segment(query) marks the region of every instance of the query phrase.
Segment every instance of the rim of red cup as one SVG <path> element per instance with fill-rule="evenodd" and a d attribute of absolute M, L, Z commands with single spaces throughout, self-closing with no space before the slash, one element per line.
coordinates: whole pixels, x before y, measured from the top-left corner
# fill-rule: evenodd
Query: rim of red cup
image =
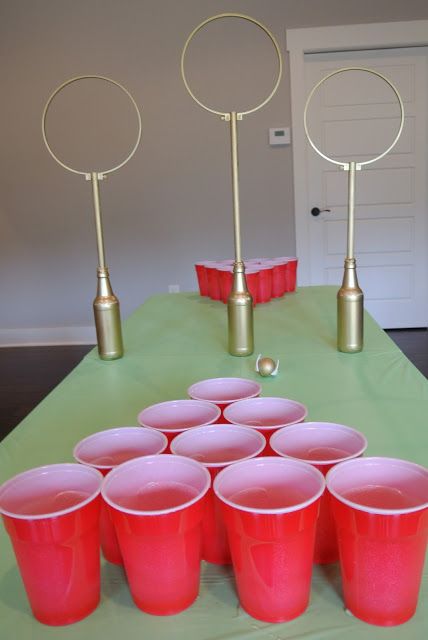
<path fill-rule="evenodd" d="M 187 508 L 200 500 L 207 492 L 211 485 L 211 477 L 207 468 L 197 461 L 187 457 L 173 454 L 165 454 L 161 455 L 142 456 L 123 463 L 113 468 L 111 472 L 105 477 L 101 487 L 101 494 L 106 503 L 115 509 L 124 513 L 140 516 L 155 516 L 164 515 L 177 512 Z M 152 510 L 140 510 L 127 508 L 119 504 L 106 495 L 110 484 L 116 480 L 120 475 L 132 472 L 132 467 L 136 467 L 142 464 L 149 464 L 165 465 L 169 464 L 172 459 L 175 465 L 177 460 L 189 466 L 193 466 L 205 476 L 203 487 L 195 497 L 178 505 L 166 509 Z"/>
<path fill-rule="evenodd" d="M 284 258 L 271 258 L 267 260 L 266 261 L 264 264 L 272 266 L 283 266 L 287 263 L 288 259 Z"/>
<path fill-rule="evenodd" d="M 152 428 L 156 430 L 165 431 L 169 433 L 179 433 L 187 429 L 211 424 L 217 421 L 221 414 L 221 409 L 214 403 L 203 400 L 189 399 L 180 399 L 178 400 L 173 400 L 157 403 L 144 408 L 137 416 L 137 420 L 141 427 L 145 427 Z M 165 407 L 168 405 L 172 407 L 175 405 L 184 407 L 192 404 L 196 404 L 201 407 L 205 406 L 206 409 L 212 411 L 212 417 L 201 423 L 189 424 L 188 426 L 174 427 L 170 427 L 166 421 L 165 424 L 155 426 L 153 423 L 151 424 L 145 422 L 148 413 L 155 409 Z"/>
<path fill-rule="evenodd" d="M 367 439 L 363 433 L 351 427 L 339 423 L 325 422 L 319 422 L 315 421 L 313 422 L 299 423 L 282 428 L 278 430 L 270 437 L 269 444 L 276 454 L 285 457 L 297 458 L 310 464 L 325 465 L 338 464 L 343 461 L 357 457 L 362 455 L 367 448 L 368 444 Z M 309 431 L 316 431 L 331 427 L 335 427 L 339 429 L 331 429 L 334 431 L 346 432 L 355 435 L 361 442 L 361 446 L 353 452 L 341 457 L 326 459 L 305 458 L 297 456 L 292 453 L 285 453 L 279 446 L 275 447 L 275 442 L 281 438 L 300 430 Z"/>
<path fill-rule="evenodd" d="M 187 391 L 188 395 L 193 399 L 206 401 L 217 404 L 229 404 L 238 400 L 252 398 L 257 396 L 261 393 L 262 387 L 258 382 L 250 379 L 237 377 L 221 377 L 217 378 L 211 378 L 198 381 L 190 386 Z M 224 385 L 236 383 L 237 382 L 247 385 L 253 389 L 248 394 L 238 396 L 235 394 L 231 397 L 227 398 L 223 396 L 216 399 L 209 398 L 205 395 L 201 394 L 201 387 L 215 385 L 221 386 L 223 382 Z"/>
<path fill-rule="evenodd" d="M 374 507 L 362 504 L 345 497 L 337 490 L 333 486 L 338 476 L 354 466 L 358 475 L 358 467 L 388 463 L 392 465 L 406 466 L 410 468 L 415 472 L 425 477 L 428 486 L 428 469 L 421 465 L 407 460 L 389 457 L 373 456 L 372 457 L 356 458 L 342 462 L 333 467 L 326 475 L 326 485 L 329 492 L 339 501 L 354 509 L 368 513 L 379 515 L 398 515 L 420 511 L 428 507 L 428 500 L 412 507 L 391 509 Z"/>
<path fill-rule="evenodd" d="M 291 399 L 273 396 L 264 396 L 262 397 L 257 397 L 240 400 L 231 404 L 224 409 L 223 415 L 226 420 L 233 424 L 240 424 L 261 430 L 268 430 L 277 429 L 302 422 L 308 416 L 308 410 L 306 406 L 299 402 Z M 244 421 L 233 418 L 233 413 L 240 409 L 245 404 L 262 404 L 272 400 L 279 401 L 294 407 L 300 410 L 301 414 L 298 420 L 281 420 L 280 422 L 273 424 L 250 424 L 250 420 Z"/>
<path fill-rule="evenodd" d="M 18 474 L 3 483 L 0 487 L 0 514 L 16 519 L 25 520 L 38 520 L 56 517 L 68 514 L 81 508 L 88 504 L 100 494 L 103 477 L 100 471 L 94 468 L 76 463 L 56 463 L 32 468 Z M 64 509 L 55 510 L 40 514 L 23 514 L 12 511 L 4 507 L 2 503 L 5 499 L 8 490 L 18 483 L 26 484 L 30 476 L 48 474 L 54 473 L 56 471 L 67 471 L 67 470 L 80 473 L 85 473 L 98 480 L 98 487 L 83 499 L 72 505 Z"/>
<path fill-rule="evenodd" d="M 84 451 L 85 447 L 90 445 L 103 436 L 111 436 L 112 439 L 118 438 L 126 433 L 130 433 L 141 434 L 143 438 L 146 432 L 156 435 L 159 440 L 159 450 L 155 451 L 151 451 L 148 455 L 152 455 L 161 454 L 168 447 L 168 439 L 162 431 L 148 427 L 134 426 L 123 426 L 103 430 L 93 433 L 79 441 L 75 446 L 73 450 L 73 457 L 78 463 L 90 466 L 99 469 L 110 469 L 118 465 L 115 464 L 100 464 L 95 461 L 91 461 L 89 456 L 85 458 Z M 145 453 L 138 453 L 135 457 L 141 457 Z"/>
<path fill-rule="evenodd" d="M 235 509 L 257 514 L 266 515 L 272 514 L 274 515 L 290 513 L 295 511 L 302 510 L 320 498 L 324 492 L 325 488 L 325 479 L 322 473 L 316 467 L 312 466 L 305 462 L 293 458 L 289 458 L 272 456 L 268 457 L 254 458 L 234 463 L 221 470 L 214 480 L 213 485 L 214 492 L 217 498 L 229 506 Z M 247 507 L 234 502 L 223 495 L 219 486 L 227 476 L 237 472 L 241 467 L 248 466 L 265 466 L 269 464 L 277 464 L 285 466 L 298 466 L 309 475 L 317 479 L 320 484 L 320 488 L 308 499 L 291 506 L 272 508 L 267 509 Z"/>
<path fill-rule="evenodd" d="M 255 453 L 232 460 L 212 462 L 212 461 L 197 460 L 199 463 L 208 468 L 215 468 L 227 466 L 242 461 L 251 459 L 259 455 L 264 449 L 266 445 L 266 438 L 259 432 L 253 428 L 240 425 L 221 423 L 209 425 L 200 427 L 196 427 L 191 430 L 188 430 L 176 436 L 173 440 L 170 445 L 171 452 L 175 455 L 181 455 L 195 460 L 197 459 L 184 453 L 176 453 L 177 446 L 183 445 L 186 439 L 191 438 L 197 433 L 208 436 L 211 433 L 223 430 L 227 433 L 242 433 L 246 432 L 259 441 L 260 446 L 256 448 Z"/>

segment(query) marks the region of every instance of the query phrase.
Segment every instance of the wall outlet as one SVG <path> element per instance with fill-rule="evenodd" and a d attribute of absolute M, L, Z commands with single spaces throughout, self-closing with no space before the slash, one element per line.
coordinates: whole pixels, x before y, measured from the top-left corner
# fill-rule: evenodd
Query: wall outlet
<path fill-rule="evenodd" d="M 172 284 L 168 285 L 168 292 L 171 293 L 179 293 L 180 291 L 180 285 L 178 284 Z"/>

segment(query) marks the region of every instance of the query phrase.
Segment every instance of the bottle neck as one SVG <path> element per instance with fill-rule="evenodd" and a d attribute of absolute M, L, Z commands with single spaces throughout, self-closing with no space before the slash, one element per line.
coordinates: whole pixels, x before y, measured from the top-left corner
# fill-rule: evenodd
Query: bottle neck
<path fill-rule="evenodd" d="M 356 269 L 356 260 L 353 258 L 346 258 L 344 265 L 344 272 L 342 286 L 343 288 L 352 289 L 359 289 L 359 287 Z"/>
<path fill-rule="evenodd" d="M 98 281 L 97 286 L 97 296 L 102 297 L 109 297 L 114 296 L 112 288 L 110 283 L 109 276 L 109 272 L 107 267 L 98 267 L 97 270 L 97 277 Z"/>
<path fill-rule="evenodd" d="M 239 261 L 234 263 L 233 274 L 233 291 L 236 293 L 248 293 L 248 290 L 246 282 L 245 273 L 245 266 L 243 262 Z"/>

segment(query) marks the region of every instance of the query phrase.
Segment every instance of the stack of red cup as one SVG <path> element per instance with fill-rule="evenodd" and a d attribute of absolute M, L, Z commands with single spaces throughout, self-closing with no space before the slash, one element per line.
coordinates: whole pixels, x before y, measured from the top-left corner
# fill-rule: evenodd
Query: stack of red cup
<path fill-rule="evenodd" d="M 248 289 L 253 298 L 254 305 L 268 302 L 273 298 L 278 298 L 296 290 L 296 278 L 298 259 L 294 257 L 277 257 L 273 258 L 256 258 L 245 260 L 245 272 Z M 195 263 L 195 267 L 200 295 L 208 297 L 214 300 L 220 300 L 226 304 L 232 287 L 234 260 L 222 260 L 220 261 L 203 261 Z"/>

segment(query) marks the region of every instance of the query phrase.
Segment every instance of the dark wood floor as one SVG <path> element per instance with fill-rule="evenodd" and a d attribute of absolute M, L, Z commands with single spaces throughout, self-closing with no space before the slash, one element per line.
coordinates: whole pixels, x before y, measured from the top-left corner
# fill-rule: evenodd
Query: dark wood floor
<path fill-rule="evenodd" d="M 92 347 L 88 345 L 76 346 L 22 347 L 0 348 L 0 388 L 1 392 L 0 411 L 0 440 L 2 440 L 80 361 Z M 412 329 L 408 330 L 391 330 L 387 332 L 400 348 L 422 373 L 428 378 L 428 333 L 426 329 Z"/>
<path fill-rule="evenodd" d="M 421 372 L 428 379 L 428 333 L 427 329 L 395 329 L 386 331 L 388 334 L 409 359 Z"/>
<path fill-rule="evenodd" d="M 16 347 L 0 348 L 0 441 L 75 367 L 93 346 L 87 345 L 75 345 L 71 346 Z"/>

